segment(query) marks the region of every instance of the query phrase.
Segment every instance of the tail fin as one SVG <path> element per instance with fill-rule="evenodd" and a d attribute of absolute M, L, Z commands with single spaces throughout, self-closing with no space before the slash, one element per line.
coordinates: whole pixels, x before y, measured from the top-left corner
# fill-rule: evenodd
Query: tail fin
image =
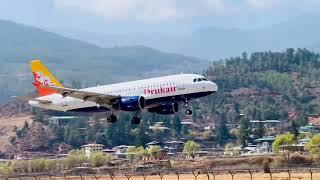
<path fill-rule="evenodd" d="M 44 96 L 52 94 L 55 94 L 56 92 L 55 90 L 44 87 L 41 85 L 49 85 L 59 87 L 63 87 L 62 85 L 50 72 L 41 62 L 40 60 L 35 60 L 30 62 L 31 69 L 34 77 L 34 82 L 33 84 L 36 89 L 37 89 L 39 96 Z"/>

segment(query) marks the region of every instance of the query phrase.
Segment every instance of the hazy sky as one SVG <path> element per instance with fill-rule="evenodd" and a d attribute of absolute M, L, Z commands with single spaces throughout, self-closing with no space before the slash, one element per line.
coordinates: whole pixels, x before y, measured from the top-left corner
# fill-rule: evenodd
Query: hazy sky
<path fill-rule="evenodd" d="M 320 0 L 216 0 L 0 0 L 0 18 L 49 29 L 66 30 L 79 30 L 91 32 L 118 33 L 143 32 L 172 32 L 176 33 L 185 32 L 191 32 L 198 28 L 213 26 L 229 28 L 254 28 L 266 26 L 279 23 L 293 17 L 308 13 L 312 13 L 320 11 Z"/>

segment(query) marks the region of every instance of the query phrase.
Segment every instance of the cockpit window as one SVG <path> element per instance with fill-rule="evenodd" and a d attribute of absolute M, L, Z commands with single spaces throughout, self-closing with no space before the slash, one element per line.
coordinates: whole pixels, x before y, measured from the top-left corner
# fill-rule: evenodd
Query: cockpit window
<path fill-rule="evenodd" d="M 193 81 L 194 82 L 207 81 L 209 81 L 205 78 L 194 78 Z"/>

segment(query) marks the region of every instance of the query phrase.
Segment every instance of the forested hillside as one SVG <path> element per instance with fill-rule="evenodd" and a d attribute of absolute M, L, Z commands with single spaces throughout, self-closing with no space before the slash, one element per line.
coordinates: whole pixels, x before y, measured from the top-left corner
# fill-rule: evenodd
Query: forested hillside
<path fill-rule="evenodd" d="M 84 42 L 68 38 L 36 28 L 10 22 L 0 20 L 0 84 L 0 104 L 7 100 L 10 96 L 17 95 L 23 95 L 32 91 L 32 76 L 28 64 L 30 60 L 41 59 L 56 76 L 65 83 L 66 86 L 71 86 L 73 81 L 81 82 L 81 86 L 88 86 L 92 85 L 130 80 L 161 75 L 185 72 L 195 72 L 200 71 L 209 64 L 208 62 L 199 60 L 200 59 L 174 54 L 164 53 L 157 50 L 141 46 L 125 47 L 103 48 Z"/>
<path fill-rule="evenodd" d="M 288 49 L 283 52 L 257 52 L 250 55 L 243 53 L 241 57 L 235 57 L 226 59 L 219 62 L 214 62 L 205 72 L 208 77 L 219 85 L 219 92 L 210 96 L 193 102 L 192 106 L 194 113 L 191 117 L 184 115 L 182 109 L 179 114 L 168 116 L 162 116 L 148 113 L 142 114 L 143 120 L 139 126 L 133 125 L 129 122 L 131 115 L 130 113 L 121 113 L 119 121 L 114 124 L 107 123 L 104 115 L 89 115 L 91 117 L 81 116 L 76 120 L 63 122 L 59 125 L 51 124 L 43 118 L 47 113 L 35 112 L 34 120 L 41 122 L 49 126 L 57 138 L 49 143 L 59 143 L 64 142 L 72 145 L 78 147 L 83 144 L 91 142 L 95 142 L 104 144 L 108 147 L 124 144 L 142 145 L 153 140 L 162 141 L 184 138 L 190 138 L 222 145 L 228 142 L 237 140 L 241 134 L 241 129 L 236 128 L 231 124 L 247 124 L 249 120 L 279 120 L 288 124 L 282 131 L 293 131 L 300 126 L 307 124 L 307 117 L 312 114 L 319 114 L 320 88 L 320 55 L 309 51 L 305 49 Z M 280 132 L 271 131 L 265 132 L 261 126 L 261 129 L 253 130 L 254 136 L 274 135 Z M 201 128 L 195 130 L 181 124 L 183 120 L 190 119 Z M 163 126 L 171 129 L 162 129 L 150 130 L 148 126 L 158 127 Z M 204 130 L 204 126 L 212 125 L 216 127 L 211 130 Z M 245 138 L 248 132 L 241 135 Z M 57 115 L 57 113 L 49 113 L 49 115 Z M 240 114 L 245 115 L 240 118 Z M 293 113 L 295 117 L 289 115 Z"/>
<path fill-rule="evenodd" d="M 209 110 L 214 116 L 218 126 L 221 126 L 217 132 L 218 139 L 220 143 L 225 143 L 231 136 L 225 130 L 225 123 L 240 122 L 239 114 L 244 114 L 245 121 L 252 120 L 275 120 L 288 121 L 288 124 L 294 124 L 296 127 L 289 127 L 282 131 L 289 131 L 302 125 L 306 125 L 308 116 L 320 113 L 319 105 L 320 79 L 320 58 L 319 54 L 311 52 L 305 49 L 288 49 L 283 52 L 259 52 L 253 53 L 249 56 L 245 53 L 240 57 L 230 58 L 220 62 L 214 63 L 207 71 L 208 76 L 219 85 L 220 91 L 215 95 L 209 97 L 206 101 L 209 105 Z M 262 129 L 256 135 L 261 136 L 265 134 Z"/>

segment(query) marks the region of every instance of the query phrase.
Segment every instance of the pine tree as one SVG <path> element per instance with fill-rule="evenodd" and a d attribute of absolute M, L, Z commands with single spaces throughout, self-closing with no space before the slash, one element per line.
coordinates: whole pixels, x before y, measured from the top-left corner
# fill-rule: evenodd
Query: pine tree
<path fill-rule="evenodd" d="M 218 141 L 220 145 L 223 145 L 229 140 L 230 136 L 229 131 L 226 124 L 227 123 L 226 118 L 225 112 L 224 112 L 222 113 L 221 114 L 220 121 L 218 127 L 216 127 L 217 129 L 217 135 Z"/>
<path fill-rule="evenodd" d="M 259 121 L 258 126 L 257 135 L 260 139 L 261 138 L 264 136 L 264 130 L 265 132 L 264 128 L 265 128 L 263 123 L 260 121 L 262 121 L 261 117 L 262 119 L 261 114 L 261 112 L 259 111 L 257 111 L 256 117 Z"/>
<path fill-rule="evenodd" d="M 247 119 L 245 115 L 244 117 L 241 117 L 240 122 L 240 127 L 238 140 L 240 144 L 244 147 L 246 146 L 246 142 L 248 138 L 249 132 L 249 122 L 248 117 Z"/>
<path fill-rule="evenodd" d="M 173 124 L 172 122 L 173 128 L 174 130 L 177 135 L 180 135 L 182 127 L 181 121 L 179 115 L 175 115 L 175 117 L 173 119 Z"/>

